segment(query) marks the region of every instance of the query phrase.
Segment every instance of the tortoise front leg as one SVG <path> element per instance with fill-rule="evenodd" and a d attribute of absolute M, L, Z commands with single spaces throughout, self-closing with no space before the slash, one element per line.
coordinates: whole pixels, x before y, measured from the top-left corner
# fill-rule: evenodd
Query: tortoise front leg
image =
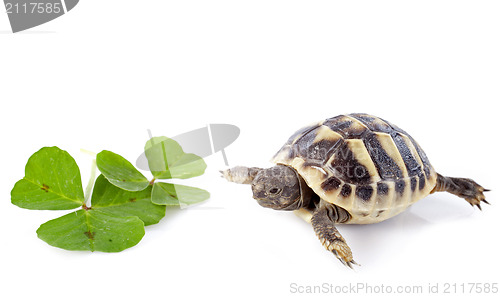
<path fill-rule="evenodd" d="M 232 168 L 221 171 L 220 172 L 224 178 L 231 182 L 242 184 L 251 184 L 255 177 L 262 169 L 263 168 L 251 167 L 237 166 Z"/>
<path fill-rule="evenodd" d="M 335 223 L 343 223 L 350 219 L 350 216 L 348 212 L 341 208 L 331 204 L 324 203 L 318 207 L 312 216 L 311 222 L 315 232 L 324 247 L 331 252 L 345 265 L 352 268 L 352 264 L 357 264 L 353 259 L 351 250 L 344 239 L 335 227 Z"/>

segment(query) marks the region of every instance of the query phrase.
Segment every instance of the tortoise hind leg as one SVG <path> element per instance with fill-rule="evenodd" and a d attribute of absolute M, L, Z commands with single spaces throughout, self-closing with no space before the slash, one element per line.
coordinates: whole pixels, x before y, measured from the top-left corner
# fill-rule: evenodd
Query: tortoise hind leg
<path fill-rule="evenodd" d="M 438 174 L 435 188 L 433 189 L 431 193 L 441 191 L 445 191 L 465 199 L 468 202 L 473 206 L 477 206 L 481 210 L 480 202 L 483 202 L 489 204 L 485 199 L 483 192 L 489 191 L 481 186 L 471 179 L 463 178 L 445 177 L 439 174 Z"/>
<path fill-rule="evenodd" d="M 348 212 L 334 205 L 325 203 L 316 209 L 312 215 L 311 222 L 315 232 L 324 247 L 331 252 L 345 265 L 352 268 L 352 264 L 357 264 L 353 259 L 351 250 L 344 239 L 335 227 L 335 223 L 341 223 L 351 218 Z"/>

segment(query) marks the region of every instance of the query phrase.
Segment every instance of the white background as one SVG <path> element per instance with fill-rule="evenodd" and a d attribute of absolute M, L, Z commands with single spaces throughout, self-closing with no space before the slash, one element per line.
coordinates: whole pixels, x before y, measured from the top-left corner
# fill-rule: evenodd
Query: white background
<path fill-rule="evenodd" d="M 438 283 L 442 292 L 446 283 L 464 284 L 468 293 L 468 282 L 499 283 L 500 246 L 498 241 L 500 206 L 498 195 L 498 106 L 494 104 L 500 97 L 500 3 L 496 1 L 191 1 L 83 0 L 65 16 L 25 32 L 12 35 L 6 14 L 0 14 L 0 81 L 2 148 L 0 216 L 0 244 L 1 296 L 257 296 L 292 296 L 293 287 L 329 284 L 342 287 L 364 283 L 373 286 L 421 285 L 425 294 L 430 283 Z M 42 147 L 56 145 L 70 152 L 80 164 L 84 186 L 89 176 L 90 160 L 79 148 L 97 152 L 107 148 L 133 161 L 140 154 L 150 128 L 154 135 L 174 136 L 212 123 L 229 123 L 241 127 L 241 137 L 225 150 L 231 165 L 270 166 L 269 159 L 295 130 L 311 122 L 348 112 L 367 112 L 383 117 L 409 132 L 424 148 L 437 171 L 446 175 L 471 177 L 492 191 L 486 195 L 492 206 L 485 205 L 482 212 L 446 192 L 432 195 L 397 217 L 375 225 L 339 227 L 361 266 L 349 271 L 321 246 L 311 227 L 292 214 L 261 208 L 251 197 L 250 187 L 228 183 L 219 177 L 218 170 L 226 168 L 220 152 L 205 159 L 208 165 L 205 176 L 181 182 L 210 190 L 211 200 L 190 210 L 168 210 L 167 217 L 157 225 L 147 227 L 145 238 L 135 247 L 117 254 L 71 252 L 52 247 L 35 237 L 38 225 L 67 212 L 24 210 L 10 204 L 10 192 L 15 182 L 24 176 L 24 166 L 29 156 Z"/>

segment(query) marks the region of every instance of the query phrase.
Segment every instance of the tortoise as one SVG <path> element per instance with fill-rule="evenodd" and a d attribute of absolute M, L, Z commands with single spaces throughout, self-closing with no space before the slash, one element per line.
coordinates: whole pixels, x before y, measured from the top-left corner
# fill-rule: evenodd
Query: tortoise
<path fill-rule="evenodd" d="M 483 192 L 488 191 L 471 179 L 446 177 L 436 172 L 418 143 L 406 132 L 394 125 L 378 117 L 367 114 L 356 113 L 333 117 L 301 129 L 294 133 L 272 159 L 275 166 L 268 169 L 238 166 L 221 172 L 223 177 L 232 182 L 251 185 L 254 198 L 261 206 L 278 210 L 294 211 L 301 217 L 311 223 L 316 234 L 325 248 L 330 251 L 345 265 L 352 268 L 352 264 L 357 264 L 353 259 L 351 249 L 336 228 L 336 224 L 368 224 L 380 222 L 395 216 L 419 200 L 434 192 L 446 191 L 464 199 L 472 205 L 481 209 L 481 202 L 489 204 L 485 199 Z"/>

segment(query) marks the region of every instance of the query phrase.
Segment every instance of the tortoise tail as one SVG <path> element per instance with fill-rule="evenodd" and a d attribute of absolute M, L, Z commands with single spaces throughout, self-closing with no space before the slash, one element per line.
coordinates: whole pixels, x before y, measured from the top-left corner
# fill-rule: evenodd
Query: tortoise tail
<path fill-rule="evenodd" d="M 435 188 L 433 189 L 431 193 L 445 191 L 465 199 L 468 202 L 473 206 L 477 206 L 481 210 L 480 202 L 485 202 L 483 203 L 489 204 L 485 199 L 483 192 L 489 191 L 481 186 L 471 179 L 467 178 L 463 178 L 447 177 L 438 174 Z"/>

